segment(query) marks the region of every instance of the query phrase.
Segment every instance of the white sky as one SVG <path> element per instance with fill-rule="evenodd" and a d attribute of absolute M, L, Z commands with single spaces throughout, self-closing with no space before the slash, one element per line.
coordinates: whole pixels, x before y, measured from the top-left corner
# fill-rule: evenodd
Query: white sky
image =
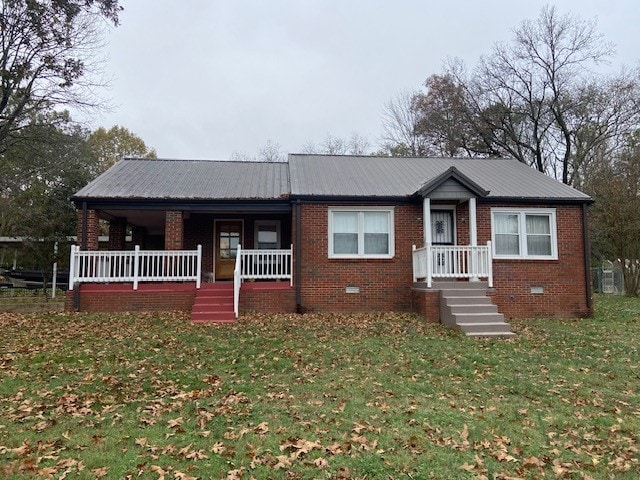
<path fill-rule="evenodd" d="M 124 0 L 120 26 L 108 31 L 105 73 L 114 79 L 110 88 L 101 94 L 115 105 L 111 112 L 91 120 L 92 127 L 122 125 L 141 137 L 161 158 L 226 159 L 235 151 L 254 155 L 269 140 L 279 143 L 285 153 L 298 152 L 307 141 L 318 143 L 328 134 L 345 138 L 356 132 L 378 147 L 383 104 L 401 91 L 418 89 L 429 75 L 440 72 L 445 57 L 461 57 L 472 68 L 480 55 L 490 52 L 494 42 L 509 40 L 511 31 L 525 19 L 534 19 L 546 2 L 507 0 L 209 0 L 160 1 L 156 0 Z M 584 19 L 597 18 L 599 31 L 618 48 L 610 69 L 616 73 L 622 65 L 637 66 L 640 59 L 640 0 L 565 0 L 554 2 L 560 13 L 572 12 Z"/>

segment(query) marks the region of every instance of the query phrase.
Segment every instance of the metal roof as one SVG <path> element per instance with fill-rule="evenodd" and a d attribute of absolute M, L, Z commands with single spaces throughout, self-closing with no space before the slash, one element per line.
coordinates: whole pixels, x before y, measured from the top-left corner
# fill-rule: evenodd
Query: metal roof
<path fill-rule="evenodd" d="M 514 159 L 431 158 L 309 155 L 294 154 L 289 156 L 289 166 L 292 195 L 306 197 L 406 197 L 414 194 L 434 179 L 444 174 L 452 167 L 483 189 L 489 192 L 486 198 L 523 199 L 590 201 L 589 196 L 531 168 Z"/>
<path fill-rule="evenodd" d="M 589 196 L 569 186 L 563 184 L 513 159 L 425 158 L 313 155 L 291 154 L 286 163 L 151 159 L 123 159 L 74 195 L 76 200 L 89 199 L 212 200 L 267 200 L 284 199 L 290 196 L 307 198 L 338 197 L 388 197 L 406 198 L 418 194 L 420 190 L 451 171 L 488 193 L 486 199 L 591 201 Z"/>
<path fill-rule="evenodd" d="M 87 185 L 76 194 L 74 198 L 143 199 L 170 199 L 174 200 L 205 199 L 278 199 L 289 195 L 288 165 L 283 163 L 189 160 L 145 159 L 125 158 Z"/>

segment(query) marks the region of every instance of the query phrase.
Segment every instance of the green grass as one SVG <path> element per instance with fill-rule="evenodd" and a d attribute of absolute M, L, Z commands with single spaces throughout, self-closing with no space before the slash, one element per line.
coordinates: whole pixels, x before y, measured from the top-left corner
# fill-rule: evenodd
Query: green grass
<path fill-rule="evenodd" d="M 511 322 L 518 336 L 511 340 L 474 340 L 441 326 L 427 325 L 415 316 L 403 314 L 323 315 L 250 315 L 233 325 L 193 325 L 184 314 L 0 314 L 0 476 L 15 478 L 290 478 L 294 479 L 497 478 L 639 478 L 638 452 L 640 425 L 640 300 L 598 296 L 595 318 L 583 320 L 540 320 Z"/>

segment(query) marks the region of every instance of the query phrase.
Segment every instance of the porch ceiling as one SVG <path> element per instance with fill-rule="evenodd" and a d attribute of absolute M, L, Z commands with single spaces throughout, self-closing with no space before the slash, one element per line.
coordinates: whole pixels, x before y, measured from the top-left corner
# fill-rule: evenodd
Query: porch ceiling
<path fill-rule="evenodd" d="M 100 210 L 99 213 L 100 218 L 108 220 L 118 217 L 123 217 L 127 219 L 127 223 L 132 226 L 141 227 L 145 228 L 148 234 L 155 235 L 159 235 L 164 233 L 165 217 L 165 211 L 153 210 Z"/>

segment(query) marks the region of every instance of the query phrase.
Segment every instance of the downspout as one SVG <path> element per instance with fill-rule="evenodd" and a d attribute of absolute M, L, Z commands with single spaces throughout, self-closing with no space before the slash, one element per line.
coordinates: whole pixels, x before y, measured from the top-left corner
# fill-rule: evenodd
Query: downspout
<path fill-rule="evenodd" d="M 302 313 L 301 296 L 301 245 L 301 229 L 300 206 L 300 201 L 298 198 L 295 205 L 295 214 L 296 218 L 295 227 L 295 232 L 296 236 L 295 241 L 295 283 L 296 311 L 298 313 Z"/>
<path fill-rule="evenodd" d="M 87 224 L 88 218 L 87 203 L 85 200 L 82 204 L 82 227 L 81 246 L 81 250 L 86 250 L 87 246 L 87 240 L 88 236 L 87 231 Z M 80 312 L 80 289 L 78 284 L 74 285 L 73 304 L 73 312 Z"/>
<path fill-rule="evenodd" d="M 583 231 L 584 257 L 585 276 L 587 308 L 591 311 L 592 307 L 592 291 L 590 271 L 590 246 L 587 221 L 588 215 L 587 208 L 587 204 L 583 202 L 582 207 Z"/>

